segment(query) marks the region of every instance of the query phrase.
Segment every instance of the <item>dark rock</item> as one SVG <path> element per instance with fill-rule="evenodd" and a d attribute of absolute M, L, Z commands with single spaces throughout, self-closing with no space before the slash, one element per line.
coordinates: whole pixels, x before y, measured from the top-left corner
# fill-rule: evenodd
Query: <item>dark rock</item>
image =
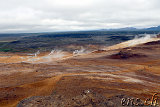
<path fill-rule="evenodd" d="M 114 106 L 113 102 L 107 102 L 107 99 L 103 96 L 99 94 L 93 92 L 89 90 L 85 90 L 82 94 L 71 99 L 67 99 L 60 95 L 55 95 L 47 96 L 41 97 L 43 96 L 38 96 L 25 99 L 19 102 L 20 103 L 16 106 L 19 107 L 47 107 L 45 106 L 54 107 L 114 107 Z M 107 106 L 108 105 L 110 106 Z"/>
<path fill-rule="evenodd" d="M 146 55 L 144 55 L 137 53 L 133 53 L 127 50 L 122 50 L 116 54 L 111 55 L 110 58 L 113 59 L 123 59 L 136 58 L 146 57 Z"/>
<path fill-rule="evenodd" d="M 126 95 L 118 95 L 108 98 L 100 94 L 94 92 L 90 90 L 85 90 L 82 94 L 77 96 L 73 98 L 66 98 L 61 95 L 56 95 L 45 96 L 41 96 L 31 97 L 23 100 L 18 103 L 17 107 L 125 107 L 127 106 L 122 106 L 121 102 L 122 98 L 133 98 Z M 126 107 L 133 107 L 130 105 Z"/>

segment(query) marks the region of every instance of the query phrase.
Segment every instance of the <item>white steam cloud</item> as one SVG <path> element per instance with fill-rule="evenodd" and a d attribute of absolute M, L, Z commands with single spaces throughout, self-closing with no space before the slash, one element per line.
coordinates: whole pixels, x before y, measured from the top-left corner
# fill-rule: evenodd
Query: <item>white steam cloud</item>
<path fill-rule="evenodd" d="M 157 38 L 156 35 L 152 35 L 146 34 L 144 35 L 146 36 L 138 38 L 137 36 L 132 40 L 131 40 L 124 42 L 111 46 L 103 48 L 103 50 L 111 50 L 120 49 L 128 47 L 130 47 L 142 44 L 149 42 L 160 40 L 160 38 Z"/>
<path fill-rule="evenodd" d="M 158 36 L 154 35 L 151 35 L 147 34 L 143 37 L 138 38 L 140 37 L 136 36 L 135 37 L 133 40 L 129 41 L 129 42 L 128 46 L 131 47 L 129 46 L 134 46 L 140 44 L 146 43 L 152 41 L 152 38 L 156 38 Z"/>
<path fill-rule="evenodd" d="M 40 53 L 40 51 L 38 51 L 33 55 L 35 56 L 29 56 L 27 61 L 25 62 L 37 63 L 38 61 L 38 63 L 42 62 L 40 63 L 44 62 L 48 62 L 53 61 L 60 60 L 67 56 L 67 54 L 61 50 L 52 50 L 49 54 L 42 56 L 38 56 Z"/>
<path fill-rule="evenodd" d="M 82 47 L 80 48 L 82 49 L 73 51 L 73 56 L 80 55 L 82 55 L 90 53 L 91 52 L 87 50 Z"/>
<path fill-rule="evenodd" d="M 43 57 L 44 58 L 50 59 L 57 58 L 59 59 L 64 57 L 65 55 L 63 51 L 61 50 L 52 50 L 48 55 Z"/>

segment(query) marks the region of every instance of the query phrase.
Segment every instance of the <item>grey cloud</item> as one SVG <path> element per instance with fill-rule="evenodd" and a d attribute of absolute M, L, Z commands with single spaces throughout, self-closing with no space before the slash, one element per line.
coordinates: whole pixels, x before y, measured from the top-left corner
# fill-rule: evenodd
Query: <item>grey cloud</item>
<path fill-rule="evenodd" d="M 129 27 L 127 26 L 138 27 L 140 28 L 160 25 L 160 5 L 159 7 L 160 1 L 158 0 L 33 0 L 4 0 L 6 1 L 0 0 L 0 32 L 36 32 L 55 31 L 78 30 L 82 30 L 112 28 Z"/>

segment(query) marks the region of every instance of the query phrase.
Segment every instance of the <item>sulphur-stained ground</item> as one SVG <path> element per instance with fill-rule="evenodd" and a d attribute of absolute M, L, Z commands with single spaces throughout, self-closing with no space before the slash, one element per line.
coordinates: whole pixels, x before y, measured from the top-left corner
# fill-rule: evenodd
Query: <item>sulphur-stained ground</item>
<path fill-rule="evenodd" d="M 160 97 L 160 40 L 155 42 L 151 42 L 136 46 L 122 49 L 106 50 L 100 50 L 89 53 L 83 55 L 71 56 L 71 53 L 67 53 L 67 57 L 61 60 L 44 61 L 45 59 L 30 61 L 32 57 L 28 57 L 25 53 L 0 53 L 0 107 L 36 107 L 44 106 L 63 107 L 109 107 L 122 106 L 123 102 L 123 98 L 131 98 L 135 99 L 139 98 L 143 102 L 147 99 L 147 104 L 150 104 L 150 100 L 156 101 L 156 98 Z M 156 103 L 160 103 L 160 99 L 158 99 Z M 134 103 L 138 103 L 135 100 Z M 154 97 L 152 96 L 157 93 Z"/>

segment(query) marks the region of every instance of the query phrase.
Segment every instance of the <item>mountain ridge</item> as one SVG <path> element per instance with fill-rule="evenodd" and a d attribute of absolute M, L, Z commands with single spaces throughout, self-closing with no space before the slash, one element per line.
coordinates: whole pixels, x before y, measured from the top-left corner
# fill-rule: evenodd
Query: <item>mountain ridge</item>
<path fill-rule="evenodd" d="M 126 27 L 122 28 L 108 29 L 99 29 L 102 31 L 160 31 L 160 25 L 158 26 L 146 28 L 143 28 L 139 29 L 135 27 Z"/>

